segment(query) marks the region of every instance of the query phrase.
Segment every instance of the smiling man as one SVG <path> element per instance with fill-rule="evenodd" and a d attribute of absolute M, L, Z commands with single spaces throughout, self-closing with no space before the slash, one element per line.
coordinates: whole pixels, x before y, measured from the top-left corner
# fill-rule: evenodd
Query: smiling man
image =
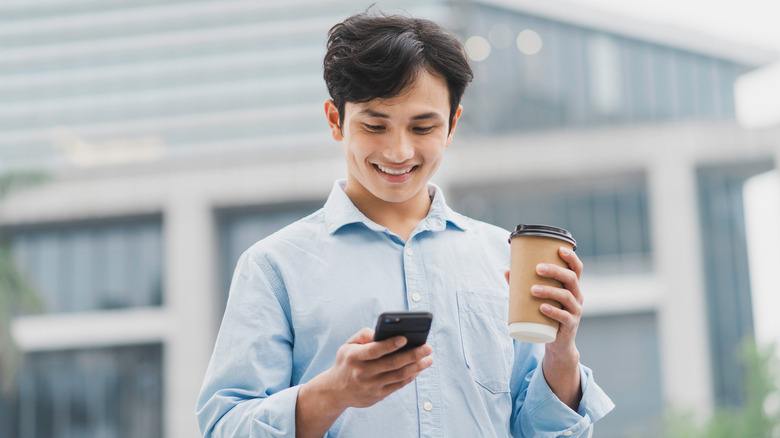
<path fill-rule="evenodd" d="M 509 231 L 456 214 L 446 204 L 441 190 L 429 182 L 450 147 L 461 112 L 460 99 L 473 76 L 462 47 L 453 35 L 433 22 L 408 17 L 361 13 L 331 28 L 323 72 L 331 98 L 324 106 L 332 137 L 343 144 L 348 178 L 336 182 L 323 208 L 250 247 L 238 261 L 224 318 L 198 402 L 198 418 L 203 437 L 519 437 L 590 436 L 593 423 L 614 407 L 592 378 L 591 371 L 580 364 L 575 338 L 582 311 L 583 294 L 578 284 L 583 265 L 571 250 L 559 253 L 570 269 L 540 265 L 539 274 L 559 280 L 565 288 L 542 288 L 538 296 L 558 300 L 564 308 L 541 310 L 561 323 L 557 339 L 548 345 L 512 341 L 507 332 Z M 404 336 L 374 342 L 371 328 L 380 312 L 401 310 L 426 311 L 435 315 L 427 344 L 403 352 Z"/>
<path fill-rule="evenodd" d="M 428 191 L 428 182 L 442 162 L 445 150 L 451 143 L 455 126 L 462 110 L 458 108 L 453 116 L 449 117 L 449 94 L 446 80 L 423 69 L 411 76 L 413 80 L 401 95 L 390 98 L 380 98 L 361 103 L 346 102 L 341 112 L 333 99 L 326 102 L 325 109 L 333 138 L 344 143 L 348 174 L 344 191 L 355 206 L 368 218 L 394 232 L 406 241 L 417 224 L 429 213 L 431 201 Z"/>

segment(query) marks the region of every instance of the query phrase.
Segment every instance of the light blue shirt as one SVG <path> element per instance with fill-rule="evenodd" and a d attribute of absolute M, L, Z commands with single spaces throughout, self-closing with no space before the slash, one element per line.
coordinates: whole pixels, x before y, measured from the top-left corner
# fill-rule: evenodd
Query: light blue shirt
<path fill-rule="evenodd" d="M 225 314 L 197 404 L 198 423 L 204 437 L 295 437 L 295 402 L 300 385 L 333 366 L 337 349 L 364 326 L 373 328 L 380 312 L 406 310 L 432 312 L 433 322 L 427 342 L 433 347 L 434 364 L 408 385 L 369 408 L 348 408 L 329 430 L 327 437 L 583 437 L 591 435 L 592 424 L 615 406 L 593 380 L 591 370 L 581 365 L 582 400 L 576 413 L 558 400 L 546 383 L 540 368 L 545 346 L 514 341 L 507 335 L 508 287 L 504 275 L 509 263 L 509 231 L 456 214 L 447 206 L 440 190 L 431 184 L 432 206 L 405 243 L 400 237 L 365 217 L 343 192 L 344 181 L 338 181 L 322 209 L 251 246 L 240 258 L 233 279 Z"/>

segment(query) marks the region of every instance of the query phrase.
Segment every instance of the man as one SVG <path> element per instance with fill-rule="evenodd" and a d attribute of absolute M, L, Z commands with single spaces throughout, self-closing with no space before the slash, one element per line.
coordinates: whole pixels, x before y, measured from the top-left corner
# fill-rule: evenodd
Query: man
<path fill-rule="evenodd" d="M 546 345 L 515 342 L 507 335 L 509 232 L 457 214 L 447 207 L 441 190 L 429 183 L 450 144 L 462 111 L 460 99 L 473 76 L 461 45 L 452 34 L 428 20 L 362 13 L 331 28 L 323 73 L 332 99 L 324 104 L 332 137 L 343 144 L 348 170 L 347 179 L 336 183 L 324 208 L 253 245 L 240 259 L 233 280 L 226 311 L 198 404 L 198 418 L 203 436 L 392 437 L 435 436 L 439 437 L 590 436 L 592 424 L 614 407 L 594 381 L 589 370 L 580 365 L 575 337 L 583 309 L 579 280 L 583 265 L 573 251 L 559 252 L 571 269 L 540 264 L 538 274 L 560 280 L 565 289 L 543 287 L 535 294 L 561 302 L 563 309 L 543 305 L 541 311 L 561 324 L 556 340 Z M 406 343 L 402 336 L 374 343 L 371 327 L 381 311 L 425 310 L 435 315 L 427 345 L 392 354 Z"/>

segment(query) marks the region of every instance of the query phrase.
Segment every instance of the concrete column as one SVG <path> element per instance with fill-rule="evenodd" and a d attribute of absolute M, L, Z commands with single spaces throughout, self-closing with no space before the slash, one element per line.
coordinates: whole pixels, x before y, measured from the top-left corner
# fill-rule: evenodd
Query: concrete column
<path fill-rule="evenodd" d="M 649 170 L 650 204 L 655 266 L 658 277 L 659 293 L 658 315 L 663 391 L 667 403 L 673 408 L 693 411 L 698 420 L 703 420 L 713 411 L 712 373 L 707 322 L 707 311 L 702 262 L 702 250 L 700 233 L 695 169 L 693 160 L 680 155 L 680 150 L 671 147 L 660 152 Z"/>
<path fill-rule="evenodd" d="M 166 265 L 165 300 L 169 324 L 164 352 L 164 412 L 165 436 L 170 438 L 199 436 L 194 412 L 197 398 L 207 364 L 213 348 L 216 323 L 215 301 L 217 256 L 215 226 L 211 207 L 201 190 L 193 190 L 194 185 L 183 181 L 173 184 L 171 195 L 164 210 L 165 261 Z"/>

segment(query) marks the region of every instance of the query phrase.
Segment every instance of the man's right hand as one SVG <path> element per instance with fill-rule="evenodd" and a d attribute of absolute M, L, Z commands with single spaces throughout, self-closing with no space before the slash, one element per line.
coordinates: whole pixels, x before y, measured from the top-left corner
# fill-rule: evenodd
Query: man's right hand
<path fill-rule="evenodd" d="M 328 382 L 328 386 L 334 397 L 335 405 L 345 407 L 367 407 L 373 405 L 414 380 L 421 372 L 433 363 L 432 348 L 427 344 L 414 349 L 396 354 L 390 354 L 406 345 L 406 337 L 400 336 L 373 343 L 374 330 L 366 328 L 355 334 L 338 350 L 334 366 L 322 375 Z"/>
<path fill-rule="evenodd" d="M 334 365 L 302 386 L 299 391 L 296 407 L 296 438 L 312 436 L 322 437 L 343 411 L 350 407 L 369 407 L 382 400 L 392 393 L 412 382 L 422 371 L 433 364 L 432 349 L 428 344 L 407 351 L 391 354 L 407 344 L 404 336 L 393 337 L 379 342 L 373 342 L 374 331 L 366 327 L 354 335 L 338 350 Z"/>

